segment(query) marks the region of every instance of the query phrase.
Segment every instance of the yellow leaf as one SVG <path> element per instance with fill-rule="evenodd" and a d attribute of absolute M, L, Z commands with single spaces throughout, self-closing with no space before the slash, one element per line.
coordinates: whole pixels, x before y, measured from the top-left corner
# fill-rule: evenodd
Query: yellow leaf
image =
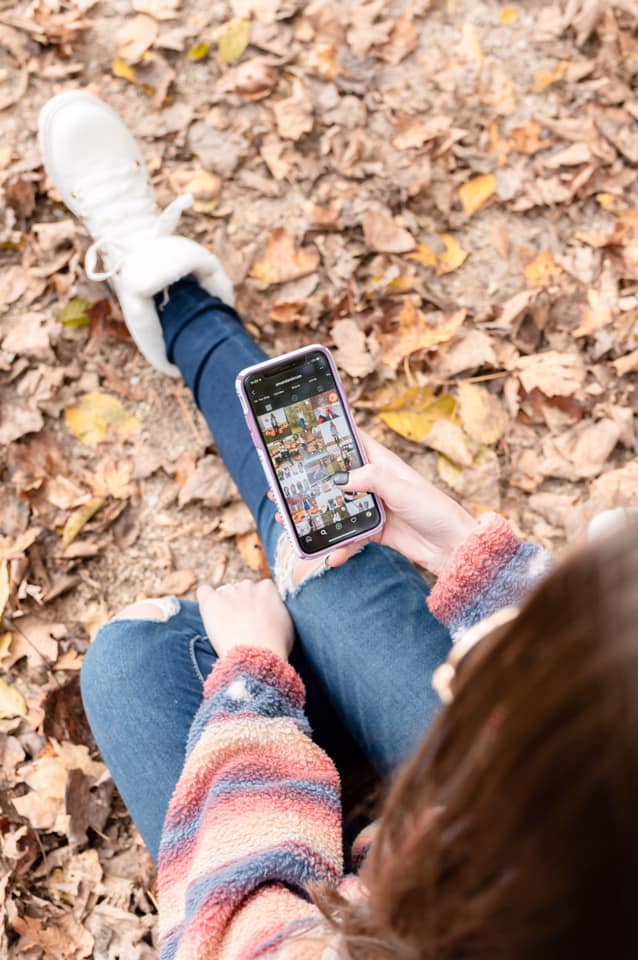
<path fill-rule="evenodd" d="M 467 382 L 460 384 L 458 400 L 460 418 L 464 429 L 471 438 L 480 443 L 490 445 L 496 443 L 501 437 L 509 424 L 509 418 L 499 399 L 485 387 Z"/>
<path fill-rule="evenodd" d="M 464 184 L 459 189 L 459 193 L 464 210 L 467 216 L 471 216 L 483 207 L 496 190 L 496 178 L 493 173 L 476 177 Z"/>
<path fill-rule="evenodd" d="M 15 686 L 11 686 L 0 678 L 0 719 L 10 719 L 21 716 L 26 716 L 27 712 L 27 706 L 23 695 Z"/>
<path fill-rule="evenodd" d="M 105 500 L 101 497 L 94 497 L 85 504 L 82 505 L 72 512 L 68 518 L 62 531 L 62 540 L 64 547 L 68 546 L 77 536 L 86 524 L 104 504 Z"/>
<path fill-rule="evenodd" d="M 445 245 L 446 250 L 438 259 L 436 270 L 439 275 L 450 273 L 457 269 L 464 263 L 468 256 L 468 252 L 462 248 L 458 241 L 449 234 L 445 233 L 440 235 L 441 239 Z"/>
<path fill-rule="evenodd" d="M 405 357 L 419 350 L 429 350 L 451 339 L 463 323 L 466 315 L 466 309 L 457 310 L 437 325 L 431 324 L 416 307 L 412 300 L 406 300 L 401 310 L 397 330 L 389 334 L 379 336 L 385 362 L 393 368 Z"/>
<path fill-rule="evenodd" d="M 474 62 L 479 71 L 483 63 L 483 54 L 477 30 L 473 24 L 466 22 L 463 26 L 463 34 L 461 43 L 459 46 L 459 54 L 466 59 Z"/>
<path fill-rule="evenodd" d="M 519 14 L 517 10 L 510 6 L 506 6 L 501 10 L 500 17 L 500 23 L 503 25 L 510 25 L 516 22 L 519 18 Z"/>
<path fill-rule="evenodd" d="M 529 287 L 541 287 L 550 286 L 558 282 L 563 272 L 562 268 L 556 263 L 551 252 L 546 250 L 541 252 L 531 261 L 524 267 L 524 274 Z"/>
<path fill-rule="evenodd" d="M 541 69 L 536 71 L 531 89 L 533 93 L 539 94 L 543 92 L 549 87 L 563 79 L 567 70 L 569 64 L 565 61 L 561 61 L 556 64 L 553 69 L 549 70 Z"/>
<path fill-rule="evenodd" d="M 136 80 L 135 71 L 133 67 L 124 62 L 121 58 L 115 57 L 112 63 L 112 71 L 115 76 L 129 81 L 135 84 Z"/>
<path fill-rule="evenodd" d="M 217 44 L 220 57 L 223 63 L 232 63 L 240 58 L 250 42 L 251 30 L 251 24 L 250 20 L 234 17 L 225 23 L 215 32 L 214 37 Z"/>
<path fill-rule="evenodd" d="M 13 634 L 12 636 L 11 632 L 8 631 L 0 635 L 0 661 L 9 653 Z"/>
<path fill-rule="evenodd" d="M 114 433 L 120 438 L 125 438 L 137 432 L 141 426 L 140 421 L 133 415 L 129 414 L 119 400 L 112 395 L 100 392 L 91 392 L 81 396 L 76 405 L 65 409 L 65 420 L 72 433 L 88 446 L 94 447 L 106 438 L 107 430 Z"/>
<path fill-rule="evenodd" d="M 616 215 L 620 214 L 625 210 L 627 205 L 622 198 L 610 193 L 600 193 L 596 195 L 596 199 L 600 206 L 607 211 Z"/>
<path fill-rule="evenodd" d="M 106 603 L 103 598 L 98 602 L 93 603 L 86 611 L 81 620 L 89 635 L 90 641 L 93 642 L 98 631 L 108 620 L 108 611 Z"/>
<path fill-rule="evenodd" d="M 380 411 L 380 417 L 390 428 L 405 438 L 415 442 L 423 442 L 436 422 L 440 420 L 454 420 L 456 402 L 452 396 L 444 395 L 436 398 L 432 389 L 425 387 L 411 387 Z"/>
<path fill-rule="evenodd" d="M 188 58 L 193 61 L 201 61 L 207 54 L 211 45 L 209 41 L 200 41 L 188 50 L 187 55 Z"/>
<path fill-rule="evenodd" d="M 423 244 L 418 244 L 415 252 L 408 255 L 408 258 L 416 261 L 426 266 L 436 268 L 438 261 L 438 256 L 428 245 L 421 243 Z"/>

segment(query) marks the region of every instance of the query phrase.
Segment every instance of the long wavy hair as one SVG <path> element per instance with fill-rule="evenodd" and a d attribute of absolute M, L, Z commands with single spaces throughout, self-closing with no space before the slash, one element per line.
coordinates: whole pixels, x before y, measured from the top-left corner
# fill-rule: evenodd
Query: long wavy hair
<path fill-rule="evenodd" d="M 572 555 L 534 593 L 514 621 L 486 636 L 462 662 L 453 683 L 454 698 L 396 778 L 383 804 L 378 833 L 361 874 L 368 898 L 355 904 L 326 889 L 316 893 L 316 900 L 338 936 L 338 955 L 356 960 L 562 960 L 624 960 L 638 956 L 638 530 L 638 523 Z"/>

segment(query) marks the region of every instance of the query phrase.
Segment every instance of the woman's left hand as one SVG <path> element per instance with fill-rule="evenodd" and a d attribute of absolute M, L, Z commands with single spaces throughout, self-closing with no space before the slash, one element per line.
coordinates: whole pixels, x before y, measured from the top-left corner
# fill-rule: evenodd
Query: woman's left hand
<path fill-rule="evenodd" d="M 288 659 L 294 643 L 294 625 L 273 581 L 264 579 L 258 582 L 247 580 L 225 585 L 216 589 L 204 584 L 196 591 L 201 614 L 210 642 L 220 658 L 238 646 L 249 646 L 269 650 L 284 660 Z"/>

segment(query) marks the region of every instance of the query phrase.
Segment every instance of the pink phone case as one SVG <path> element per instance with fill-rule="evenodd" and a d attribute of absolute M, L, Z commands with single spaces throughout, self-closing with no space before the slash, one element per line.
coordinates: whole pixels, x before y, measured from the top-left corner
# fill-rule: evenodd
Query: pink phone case
<path fill-rule="evenodd" d="M 363 465 L 368 462 L 335 363 L 329 350 L 320 344 L 312 344 L 300 349 L 245 368 L 237 376 L 235 386 L 247 423 L 249 431 L 270 487 L 273 493 L 288 536 L 297 555 L 305 559 L 324 555 L 332 552 L 340 546 L 368 539 L 381 529 L 386 521 L 382 503 L 375 495 L 374 499 L 380 516 L 380 521 L 375 527 L 355 536 L 347 538 L 322 550 L 308 553 L 303 550 L 283 499 L 274 470 L 259 431 L 257 420 L 250 407 L 245 386 L 246 377 L 267 370 L 284 362 L 303 358 L 307 354 L 319 351 L 327 358 L 347 420 Z"/>

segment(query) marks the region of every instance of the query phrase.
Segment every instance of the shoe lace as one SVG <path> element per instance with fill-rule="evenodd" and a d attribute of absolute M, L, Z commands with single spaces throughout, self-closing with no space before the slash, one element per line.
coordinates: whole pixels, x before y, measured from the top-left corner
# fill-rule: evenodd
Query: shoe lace
<path fill-rule="evenodd" d="M 149 237 L 168 236 L 175 230 L 183 211 L 192 206 L 193 198 L 190 194 L 180 194 L 158 215 L 153 188 L 142 172 L 141 166 L 138 162 L 110 170 L 104 174 L 87 176 L 76 188 L 73 194 L 84 211 L 82 215 L 96 240 L 88 248 L 85 258 L 86 275 L 92 280 L 101 281 L 108 279 L 120 271 L 126 256 L 127 247 L 124 239 L 130 235 L 132 229 L 138 232 L 146 231 Z M 97 269 L 98 259 L 107 255 L 112 260 L 112 264 L 105 272 Z"/>

